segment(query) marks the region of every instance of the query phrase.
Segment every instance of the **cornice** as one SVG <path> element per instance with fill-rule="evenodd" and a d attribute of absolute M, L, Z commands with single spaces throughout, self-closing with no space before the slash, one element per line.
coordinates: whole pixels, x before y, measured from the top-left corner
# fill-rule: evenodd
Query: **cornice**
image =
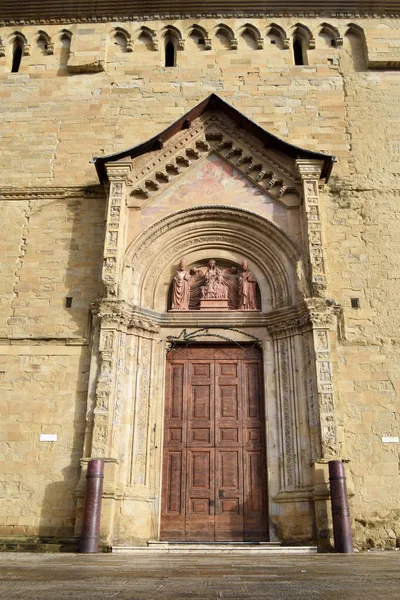
<path fill-rule="evenodd" d="M 87 338 L 83 337 L 70 338 L 66 337 L 56 337 L 43 335 L 41 336 L 33 336 L 29 337 L 23 336 L 18 336 L 0 337 L 0 347 L 9 346 L 82 346 L 86 346 L 90 343 Z"/>
<path fill-rule="evenodd" d="M 287 0 L 283 10 L 281 0 L 268 0 L 268 10 L 265 10 L 265 1 L 261 0 L 246 1 L 240 0 L 192 0 L 188 3 L 181 0 L 149 0 L 145 3 L 139 0 L 65 0 L 61 3 L 43 0 L 32 0 L 18 3 L 13 0 L 3 0 L 0 9 L 0 23 L 4 25 L 46 23 L 78 23 L 93 22 L 167 20 L 194 18 L 260 18 L 296 16 L 300 17 L 369 18 L 379 17 L 394 18 L 400 16 L 400 0 L 325 0 L 324 4 L 317 0 L 306 0 L 300 4 L 298 0 Z"/>
<path fill-rule="evenodd" d="M 22 188 L 6 187 L 0 188 L 0 200 L 19 201 L 37 199 L 47 199 L 80 198 L 94 198 L 105 199 L 105 192 L 103 186 L 99 185 L 93 186 L 77 186 L 55 187 L 51 186 L 45 187 L 26 187 Z"/>

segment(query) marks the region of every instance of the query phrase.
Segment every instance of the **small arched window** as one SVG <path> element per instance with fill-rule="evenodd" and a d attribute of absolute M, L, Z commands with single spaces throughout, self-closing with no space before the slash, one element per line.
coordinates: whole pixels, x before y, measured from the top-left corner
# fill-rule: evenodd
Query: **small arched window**
<path fill-rule="evenodd" d="M 306 63 L 304 54 L 305 54 L 302 41 L 299 37 L 296 37 L 293 42 L 293 47 L 294 59 L 295 65 L 305 65 Z"/>
<path fill-rule="evenodd" d="M 170 40 L 166 40 L 165 49 L 165 67 L 172 67 L 176 66 L 176 54 L 175 47 L 174 43 Z"/>
<path fill-rule="evenodd" d="M 11 72 L 16 74 L 19 70 L 22 58 L 23 50 L 21 43 L 17 41 L 14 43 L 12 67 Z"/>

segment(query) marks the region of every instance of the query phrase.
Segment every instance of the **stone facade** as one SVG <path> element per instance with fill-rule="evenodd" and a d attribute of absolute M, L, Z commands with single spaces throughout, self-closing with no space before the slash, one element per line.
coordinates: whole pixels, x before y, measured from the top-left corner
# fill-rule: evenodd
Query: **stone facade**
<path fill-rule="evenodd" d="M 241 344 L 255 337 L 263 350 L 265 389 L 270 536 L 281 541 L 330 543 L 327 460 L 338 457 L 346 461 L 355 543 L 360 547 L 394 547 L 400 542 L 399 443 L 383 441 L 399 435 L 400 346 L 397 199 L 399 195 L 399 18 L 361 14 L 327 16 L 231 15 L 180 15 L 104 21 L 97 19 L 4 22 L 0 29 L 0 93 L 2 129 L 0 199 L 2 211 L 0 317 L 1 443 L 0 484 L 0 535 L 4 542 L 33 539 L 73 542 L 79 534 L 86 461 L 92 456 L 106 459 L 102 528 L 104 545 L 131 545 L 159 537 L 165 356 L 172 341 L 208 328 Z M 168 295 L 172 279 L 183 255 L 190 267 L 210 258 L 239 266 L 245 258 L 260 287 L 261 311 L 255 314 L 170 313 Z M 165 43 L 172 42 L 176 66 L 165 67 Z M 293 44 L 296 39 L 302 43 L 302 65 L 295 64 Z M 10 73 L 18 44 L 22 55 L 18 72 Z M 213 94 L 219 96 L 202 109 L 194 108 Z M 55 442 L 40 441 L 41 434 L 58 434 Z"/>

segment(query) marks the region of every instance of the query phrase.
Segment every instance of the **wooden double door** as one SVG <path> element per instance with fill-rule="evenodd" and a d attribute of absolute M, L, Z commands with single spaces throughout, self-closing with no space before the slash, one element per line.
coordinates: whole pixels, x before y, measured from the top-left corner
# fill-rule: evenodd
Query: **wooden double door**
<path fill-rule="evenodd" d="M 257 349 L 221 346 L 194 346 L 169 352 L 167 359 L 161 524 L 160 540 L 177 541 L 268 541 L 267 510 L 267 489 L 262 367 L 261 352 Z"/>

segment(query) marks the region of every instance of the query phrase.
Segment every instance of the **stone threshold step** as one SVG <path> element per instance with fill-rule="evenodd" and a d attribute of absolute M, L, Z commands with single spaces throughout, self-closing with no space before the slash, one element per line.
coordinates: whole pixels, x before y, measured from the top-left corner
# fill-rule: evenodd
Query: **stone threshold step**
<path fill-rule="evenodd" d="M 169 546 L 167 547 L 180 546 L 198 546 L 200 545 L 208 547 L 222 546 L 231 547 L 281 547 L 281 542 L 271 542 L 227 541 L 221 541 L 217 542 L 213 541 L 208 542 L 200 541 L 163 541 L 151 540 L 147 542 L 147 546 L 152 547 L 162 547 Z"/>
<path fill-rule="evenodd" d="M 187 543 L 149 542 L 147 546 L 112 546 L 112 553 L 118 553 L 133 554 L 138 553 L 142 554 L 151 553 L 180 553 L 184 554 L 191 553 L 211 554 L 213 553 L 266 554 L 294 555 L 317 554 L 317 547 L 305 546 L 281 546 L 280 544 L 270 543 L 251 544 L 245 543 Z"/>

